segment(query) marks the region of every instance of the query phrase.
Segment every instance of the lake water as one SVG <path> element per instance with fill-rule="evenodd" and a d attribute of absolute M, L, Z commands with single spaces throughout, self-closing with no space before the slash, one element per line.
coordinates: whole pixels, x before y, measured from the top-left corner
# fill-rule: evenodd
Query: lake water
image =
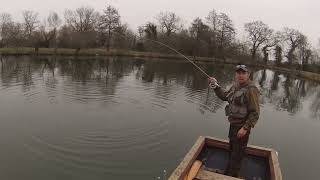
<path fill-rule="evenodd" d="M 0 90 L 0 179 L 13 180 L 27 179 L 38 180 L 68 180 L 72 179 L 83 180 L 120 180 L 124 179 L 149 180 L 157 179 L 166 169 L 168 176 L 173 171 L 200 135 L 206 135 L 226 139 L 228 131 L 228 123 L 224 114 L 225 103 L 217 98 L 212 90 L 207 89 L 207 79 L 191 65 L 184 61 L 162 60 L 142 60 L 130 58 L 108 57 L 110 58 L 86 57 L 77 58 L 73 57 L 37 57 L 24 56 L 20 57 L 1 57 Z M 272 148 L 278 151 L 283 178 L 293 180 L 310 179 L 319 179 L 320 145 L 316 139 L 320 138 L 320 87 L 317 83 L 296 79 L 285 74 L 268 70 L 255 70 L 254 79 L 262 94 L 261 103 L 261 116 L 256 127 L 252 131 L 249 144 Z M 216 64 L 200 64 L 204 69 L 218 79 L 223 87 L 230 87 L 234 74 L 234 67 L 230 65 Z"/>

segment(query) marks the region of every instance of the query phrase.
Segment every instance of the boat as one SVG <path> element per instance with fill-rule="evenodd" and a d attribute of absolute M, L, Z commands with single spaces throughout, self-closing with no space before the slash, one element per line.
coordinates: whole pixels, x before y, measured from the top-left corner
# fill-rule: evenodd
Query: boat
<path fill-rule="evenodd" d="M 282 180 L 282 176 L 278 158 L 278 153 L 273 149 L 249 145 L 245 148 L 246 156 L 242 163 L 242 167 L 240 173 L 240 178 L 231 177 L 224 174 L 229 158 L 229 143 L 228 141 L 212 137 L 204 136 L 200 136 L 181 162 L 171 175 L 168 180 L 237 180 L 241 179 L 252 180 Z"/>

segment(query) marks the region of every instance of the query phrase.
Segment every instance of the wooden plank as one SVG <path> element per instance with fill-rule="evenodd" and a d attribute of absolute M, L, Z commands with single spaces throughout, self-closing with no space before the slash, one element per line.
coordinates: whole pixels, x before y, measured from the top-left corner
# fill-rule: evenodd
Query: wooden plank
<path fill-rule="evenodd" d="M 272 169 L 273 173 L 270 175 L 274 176 L 271 178 L 274 180 L 282 180 L 282 175 L 279 162 L 277 153 L 273 150 L 272 150 L 270 158 L 271 161 L 270 166 L 273 166 L 269 168 Z"/>
<path fill-rule="evenodd" d="M 233 177 L 220 174 L 209 171 L 202 169 L 198 172 L 198 173 L 195 179 L 198 180 L 241 180 L 238 178 Z"/>
<path fill-rule="evenodd" d="M 179 180 L 183 178 L 187 173 L 191 167 L 193 163 L 196 159 L 197 157 L 200 153 L 205 144 L 205 138 L 201 136 L 200 136 L 196 142 L 179 165 L 171 175 L 168 180 Z"/>
<path fill-rule="evenodd" d="M 269 157 L 271 153 L 272 152 L 268 149 L 269 150 L 265 149 L 260 149 L 253 147 L 250 145 L 245 149 L 247 150 L 245 150 L 247 154 L 256 156 L 260 157 L 269 158 Z"/>
<path fill-rule="evenodd" d="M 206 145 L 209 147 L 213 147 L 220 148 L 227 150 L 229 150 L 229 142 L 225 140 L 211 137 L 207 136 L 205 138 Z"/>
<path fill-rule="evenodd" d="M 276 176 L 275 178 L 275 172 L 273 164 L 272 156 L 270 155 L 268 159 L 269 166 L 270 170 L 270 178 L 271 180 L 275 180 Z"/>

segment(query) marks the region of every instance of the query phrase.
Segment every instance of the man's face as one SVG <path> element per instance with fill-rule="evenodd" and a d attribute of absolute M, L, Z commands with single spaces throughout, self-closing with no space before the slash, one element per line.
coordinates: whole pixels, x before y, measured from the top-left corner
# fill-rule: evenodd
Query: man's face
<path fill-rule="evenodd" d="M 236 72 L 236 79 L 239 84 L 244 84 L 248 82 L 249 80 L 249 73 L 245 71 L 241 70 L 237 71 Z"/>

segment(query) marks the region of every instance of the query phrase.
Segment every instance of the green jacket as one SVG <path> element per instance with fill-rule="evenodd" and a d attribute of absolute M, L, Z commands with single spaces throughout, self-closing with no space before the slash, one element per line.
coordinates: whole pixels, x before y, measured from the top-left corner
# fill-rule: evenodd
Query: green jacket
<path fill-rule="evenodd" d="M 231 124 L 238 124 L 242 126 L 246 129 L 249 130 L 254 127 L 257 122 L 259 118 L 260 111 L 259 100 L 260 93 L 257 87 L 251 82 L 244 86 L 237 85 L 234 85 L 228 90 L 227 91 L 221 88 L 222 87 L 217 87 L 215 90 L 216 95 L 221 99 L 224 101 L 228 101 L 229 105 L 233 105 L 234 101 L 231 101 L 232 97 L 236 92 L 241 90 L 242 88 L 246 88 L 247 90 L 245 94 L 243 95 L 245 96 L 244 101 L 246 109 L 246 115 L 244 118 L 238 119 L 234 118 L 230 116 L 228 118 Z"/>

